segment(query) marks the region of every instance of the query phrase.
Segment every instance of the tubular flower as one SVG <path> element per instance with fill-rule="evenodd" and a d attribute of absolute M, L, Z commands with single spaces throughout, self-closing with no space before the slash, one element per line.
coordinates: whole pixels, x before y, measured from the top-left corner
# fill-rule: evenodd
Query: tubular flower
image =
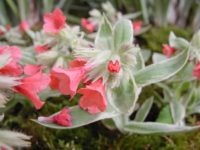
<path fill-rule="evenodd" d="M 65 24 L 66 18 L 61 10 L 57 8 L 58 9 L 56 9 L 51 13 L 46 13 L 44 16 L 44 23 L 43 28 L 45 32 L 57 34 L 61 30 L 65 27 Z"/>
<path fill-rule="evenodd" d="M 89 113 L 94 114 L 105 111 L 106 109 L 107 103 L 105 93 L 105 87 L 102 81 L 102 79 L 100 79 L 94 82 L 89 85 L 85 85 L 87 86 L 78 90 L 78 94 L 79 93 L 84 95 L 80 98 L 79 105 L 82 109 L 87 110 Z"/>
<path fill-rule="evenodd" d="M 23 32 L 24 32 L 30 28 L 30 27 L 27 21 L 26 22 L 25 20 L 21 22 L 19 26 L 20 31 Z"/>
<path fill-rule="evenodd" d="M 38 117 L 38 121 L 45 122 L 55 123 L 62 126 L 71 126 L 72 124 L 71 120 L 70 111 L 66 106 L 65 108 L 64 108 L 59 112 L 55 115 L 47 117 Z"/>
<path fill-rule="evenodd" d="M 31 76 L 29 76 L 19 80 L 21 83 L 21 84 L 14 87 L 14 90 L 18 93 L 20 93 L 24 95 L 30 99 L 30 100 L 34 105 L 36 109 L 40 109 L 44 104 L 44 102 L 42 102 L 37 94 L 42 91 L 48 86 L 50 81 L 49 76 L 40 72 L 37 73 Z"/>
<path fill-rule="evenodd" d="M 198 62 L 192 72 L 192 75 L 198 79 L 199 81 L 200 79 L 200 62 Z"/>
<path fill-rule="evenodd" d="M 22 68 L 18 63 L 22 56 L 22 55 L 19 48 L 18 48 L 14 46 L 1 46 L 0 49 L 0 55 L 7 54 L 9 54 L 11 58 L 10 62 L 9 62 L 4 66 L 1 68 L 0 69 L 0 74 L 6 75 L 17 76 L 21 75 L 23 73 L 23 69 Z"/>
<path fill-rule="evenodd" d="M 81 26 L 84 28 L 89 32 L 94 32 L 95 30 L 95 25 L 89 20 L 85 18 L 82 18 L 81 21 Z"/>
<path fill-rule="evenodd" d="M 32 75 L 37 74 L 35 73 L 42 71 L 40 70 L 44 69 L 44 66 L 40 65 L 36 65 L 29 64 L 25 65 L 24 70 L 24 74 L 28 75 Z"/>
<path fill-rule="evenodd" d="M 48 51 L 49 47 L 48 45 L 37 45 L 36 47 L 35 45 L 35 50 L 38 54 L 41 53 Z"/>
<path fill-rule="evenodd" d="M 78 67 L 82 67 L 87 63 L 86 60 L 82 59 L 75 59 L 69 62 L 69 67 L 72 68 Z"/>
<path fill-rule="evenodd" d="M 132 21 L 133 28 L 136 33 L 140 31 L 143 23 L 142 21 L 134 21 L 133 23 Z"/>
<path fill-rule="evenodd" d="M 167 44 L 163 44 L 163 49 L 162 50 L 164 55 L 168 58 L 172 56 L 175 52 L 176 49 L 172 47 Z"/>
<path fill-rule="evenodd" d="M 73 97 L 76 93 L 76 91 L 80 82 L 84 79 L 86 71 L 83 67 L 78 67 L 74 68 L 67 69 L 57 68 L 53 68 L 51 72 L 51 81 L 50 85 L 52 89 L 59 90 L 62 94 L 69 95 L 70 95 L 72 99 Z"/>

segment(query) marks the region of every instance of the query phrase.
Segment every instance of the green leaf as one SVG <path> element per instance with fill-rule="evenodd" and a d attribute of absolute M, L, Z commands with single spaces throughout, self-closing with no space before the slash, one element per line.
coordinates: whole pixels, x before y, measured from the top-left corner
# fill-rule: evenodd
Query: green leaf
<path fill-rule="evenodd" d="M 152 106 L 153 102 L 153 97 L 152 97 L 148 99 L 141 105 L 141 106 L 137 113 L 136 114 L 134 121 L 136 121 L 143 122 L 147 116 Z"/>
<path fill-rule="evenodd" d="M 156 121 L 157 122 L 163 123 L 167 123 L 172 124 L 173 122 L 172 113 L 171 115 L 170 106 L 168 105 L 166 105 L 160 112 L 158 117 Z"/>
<path fill-rule="evenodd" d="M 36 58 L 34 57 L 35 55 L 34 50 L 33 52 L 32 48 L 21 48 L 21 51 L 23 56 L 21 60 L 21 63 L 24 64 L 36 64 Z"/>
<path fill-rule="evenodd" d="M 126 126 L 125 124 L 124 131 L 126 131 L 132 133 L 145 134 L 149 134 L 160 133 L 164 134 L 163 133 L 167 134 L 174 133 L 182 132 L 186 132 L 199 129 L 200 126 L 181 126 L 166 124 L 162 123 L 148 122 L 137 122 L 131 121 L 133 122 L 129 122 Z"/>
<path fill-rule="evenodd" d="M 18 15 L 18 10 L 16 6 L 16 5 L 13 0 L 6 0 L 7 3 L 15 15 L 16 18 Z"/>
<path fill-rule="evenodd" d="M 150 85 L 150 84 L 159 82 L 169 78 L 174 75 L 182 69 L 185 65 L 187 61 L 189 56 L 189 52 L 188 50 L 184 50 L 179 54 L 178 55 L 171 58 L 146 67 L 135 74 L 135 80 L 137 85 L 141 86 L 145 86 Z"/>
<path fill-rule="evenodd" d="M 173 118 L 173 122 L 177 124 L 177 123 L 181 123 L 185 117 L 185 108 L 180 101 L 177 101 L 175 100 L 170 102 L 170 107 L 172 118 Z"/>
<path fill-rule="evenodd" d="M 125 133 L 124 128 L 124 126 L 128 123 L 129 119 L 129 115 L 127 114 L 121 114 L 117 116 L 112 118 L 115 124 L 115 125 L 118 129 L 119 130 L 124 133 Z"/>
<path fill-rule="evenodd" d="M 172 32 L 170 32 L 169 38 L 169 42 L 170 46 L 175 47 L 173 48 L 180 49 L 181 50 L 186 48 L 189 47 L 189 42 L 186 40 L 182 38 L 178 37 L 176 37 L 176 35 Z"/>
<path fill-rule="evenodd" d="M 63 126 L 59 126 L 59 125 L 52 123 L 47 123 L 41 122 L 37 120 L 33 120 L 33 121 L 38 123 L 42 125 L 50 128 L 61 129 L 69 129 L 78 127 L 89 124 L 93 122 L 95 122 L 99 120 L 115 117 L 115 116 L 119 115 L 113 108 L 108 106 L 106 111 L 104 112 L 93 115 L 83 110 L 78 106 L 68 108 L 70 109 L 70 114 L 72 118 L 72 126 L 67 127 Z"/>
<path fill-rule="evenodd" d="M 197 33 L 196 32 L 192 38 L 191 43 L 193 47 L 194 45 L 194 47 L 199 49 L 200 47 L 200 29 Z"/>
<path fill-rule="evenodd" d="M 145 68 L 145 63 L 143 58 L 144 58 L 142 54 L 140 49 L 139 49 L 136 54 L 135 57 L 136 55 L 136 60 L 137 64 L 135 66 L 134 64 L 133 73 L 134 74 L 140 70 L 144 68 Z"/>
<path fill-rule="evenodd" d="M 107 92 L 108 93 L 107 95 L 109 103 L 110 103 L 115 110 L 121 113 L 131 113 L 134 108 L 135 104 L 139 94 L 139 90 L 136 86 L 135 82 L 132 78 L 131 80 L 125 80 L 121 83 L 119 87 L 112 89 L 108 89 Z"/>
<path fill-rule="evenodd" d="M 183 68 L 183 69 L 176 74 L 171 80 L 173 82 L 180 82 L 185 81 L 183 82 L 187 81 L 190 81 L 194 79 L 194 77 L 192 75 L 192 71 L 194 67 L 195 66 L 193 62 L 188 62 Z"/>
<path fill-rule="evenodd" d="M 104 16 L 103 18 L 99 29 L 95 40 L 95 48 L 99 49 L 100 50 L 110 50 L 112 47 L 112 29 L 110 23 L 106 17 Z"/>
<path fill-rule="evenodd" d="M 126 19 L 123 19 L 119 20 L 116 24 L 114 28 L 113 38 L 114 42 L 113 40 L 114 44 L 114 50 L 118 50 L 125 44 L 132 44 L 133 40 L 133 30 L 131 21 Z"/>
<path fill-rule="evenodd" d="M 141 49 L 142 56 L 144 60 L 144 62 L 146 62 L 150 59 L 151 55 L 151 50 L 143 49 L 142 51 Z"/>
<path fill-rule="evenodd" d="M 110 130 L 112 130 L 116 129 L 116 127 L 114 121 L 111 119 L 105 119 L 103 120 L 102 121 L 103 125 Z"/>

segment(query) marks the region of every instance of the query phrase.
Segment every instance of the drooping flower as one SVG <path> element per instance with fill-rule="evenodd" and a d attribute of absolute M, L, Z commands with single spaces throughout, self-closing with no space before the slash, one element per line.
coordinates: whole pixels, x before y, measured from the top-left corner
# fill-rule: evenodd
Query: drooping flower
<path fill-rule="evenodd" d="M 48 51 L 49 47 L 48 45 L 37 45 L 36 47 L 35 45 L 35 50 L 38 54 L 41 53 Z"/>
<path fill-rule="evenodd" d="M 109 72 L 114 73 L 118 73 L 120 71 L 121 67 L 119 62 L 117 59 L 114 63 L 112 60 L 110 60 L 107 65 L 107 67 L 109 71 Z"/>
<path fill-rule="evenodd" d="M 71 120 L 70 111 L 66 106 L 65 108 L 64 108 L 59 112 L 56 114 L 52 116 L 46 117 L 38 117 L 38 121 L 43 122 L 51 123 L 55 123 L 62 126 L 71 126 L 72 124 Z"/>
<path fill-rule="evenodd" d="M 192 75 L 198 79 L 199 81 L 200 79 L 200 62 L 198 62 L 195 66 L 192 72 Z"/>
<path fill-rule="evenodd" d="M 22 32 L 24 32 L 30 28 L 29 23 L 25 20 L 23 20 L 19 25 L 19 30 Z"/>
<path fill-rule="evenodd" d="M 81 94 L 83 94 L 84 95 L 80 98 L 79 105 L 82 109 L 87 110 L 90 114 L 94 114 L 105 111 L 106 109 L 107 103 L 105 93 L 105 87 L 103 83 L 102 79 L 100 79 L 94 82 L 89 85 L 85 85 L 87 86 L 84 88 L 79 89 L 77 92 Z"/>
<path fill-rule="evenodd" d="M 75 59 L 69 62 L 69 67 L 72 68 L 78 67 L 82 67 L 88 62 L 84 59 L 80 59 L 79 58 Z"/>
<path fill-rule="evenodd" d="M 57 9 L 56 9 L 51 13 L 46 13 L 44 16 L 44 23 L 43 28 L 45 32 L 52 33 L 56 34 L 57 33 L 65 27 L 65 24 L 66 18 L 63 13 L 58 7 Z"/>
<path fill-rule="evenodd" d="M 95 30 L 95 25 L 89 20 L 85 18 L 82 18 L 81 21 L 81 26 L 84 28 L 89 32 L 94 32 Z"/>
<path fill-rule="evenodd" d="M 141 21 L 134 21 L 133 23 L 132 21 L 133 28 L 136 33 L 140 31 L 142 27 L 143 22 Z"/>
<path fill-rule="evenodd" d="M 1 68 L 0 69 L 0 74 L 6 75 L 17 76 L 21 75 L 23 73 L 23 69 L 22 68 L 18 63 L 22 56 L 21 51 L 20 53 L 20 49 L 15 46 L 1 46 L 0 49 L 0 55 L 7 54 L 9 54 L 11 58 L 11 61 L 7 64 Z"/>
<path fill-rule="evenodd" d="M 163 44 L 163 49 L 162 50 L 164 55 L 168 58 L 172 56 L 175 52 L 176 49 L 167 44 Z"/>
<path fill-rule="evenodd" d="M 29 75 L 33 75 L 42 70 L 43 68 L 44 70 L 44 66 L 40 65 L 36 65 L 29 64 L 25 65 L 24 70 L 24 74 Z"/>
<path fill-rule="evenodd" d="M 50 85 L 52 89 L 58 90 L 63 94 L 72 96 L 70 97 L 72 98 L 74 96 L 77 90 L 79 84 L 84 78 L 84 77 L 86 70 L 82 67 L 78 67 L 74 68 L 65 69 L 59 68 L 53 68 L 51 72 L 51 81 Z"/>
<path fill-rule="evenodd" d="M 40 72 L 37 73 L 31 76 L 29 76 L 19 80 L 22 83 L 19 85 L 14 87 L 14 90 L 18 93 L 20 93 L 24 95 L 30 99 L 30 100 L 34 105 L 36 109 L 40 109 L 44 104 L 44 102 L 42 102 L 37 94 L 44 90 L 49 84 L 50 81 L 49 76 Z"/>

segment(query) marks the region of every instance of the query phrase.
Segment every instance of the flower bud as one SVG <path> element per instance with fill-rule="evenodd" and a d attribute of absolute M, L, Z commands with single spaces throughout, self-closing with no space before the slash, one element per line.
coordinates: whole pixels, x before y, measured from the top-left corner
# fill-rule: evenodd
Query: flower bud
<path fill-rule="evenodd" d="M 111 59 L 108 63 L 107 67 L 110 73 L 118 73 L 119 72 L 121 68 L 120 64 L 118 60 L 115 60 L 114 63 Z"/>

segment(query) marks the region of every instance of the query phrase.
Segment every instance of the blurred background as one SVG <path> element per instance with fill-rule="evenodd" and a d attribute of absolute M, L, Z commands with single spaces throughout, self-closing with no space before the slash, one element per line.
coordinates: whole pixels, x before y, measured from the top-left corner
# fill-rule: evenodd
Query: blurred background
<path fill-rule="evenodd" d="M 62 96 L 58 98 L 51 98 L 42 110 L 36 111 L 28 101 L 23 97 L 13 96 L 5 109 L 5 118 L 3 122 L 1 122 L 0 127 L 6 129 L 23 132 L 32 136 L 32 147 L 27 149 L 39 150 L 38 149 L 46 150 L 67 149 L 81 149 L 88 150 L 93 149 L 97 150 L 108 149 L 115 149 L 158 150 L 186 150 L 191 149 L 198 150 L 200 146 L 200 132 L 195 132 L 172 135 L 131 135 L 123 134 L 116 130 L 104 127 L 101 122 L 94 123 L 77 129 L 69 130 L 60 130 L 48 129 L 33 122 L 29 119 L 36 118 L 41 114 L 52 114 L 67 105 L 74 105 L 70 102 L 69 104 L 67 96 Z M 134 20 L 139 20 L 149 28 L 145 32 L 136 36 L 136 40 L 142 48 L 150 50 L 154 52 L 162 52 L 162 44 L 168 42 L 168 37 L 170 30 L 174 31 L 177 36 L 181 36 L 187 39 L 191 38 L 192 34 L 198 30 L 200 26 L 200 0 L 109 0 L 117 12 L 121 12 L 121 14 L 137 13 L 137 18 Z M 62 9 L 67 18 L 67 23 L 72 24 L 81 24 L 81 18 L 86 18 L 90 17 L 89 11 L 96 8 L 102 12 L 102 3 L 108 2 L 104 0 L 0 0 L 0 25 L 4 26 L 9 25 L 13 27 L 18 25 L 21 21 L 26 20 L 31 24 L 33 30 L 39 30 L 42 26 L 43 15 L 45 12 L 49 12 L 58 7 Z M 140 100 L 145 99 L 151 94 L 150 92 L 156 88 L 153 85 L 145 88 L 143 93 L 140 97 Z M 156 108 L 151 115 L 156 114 Z"/>

